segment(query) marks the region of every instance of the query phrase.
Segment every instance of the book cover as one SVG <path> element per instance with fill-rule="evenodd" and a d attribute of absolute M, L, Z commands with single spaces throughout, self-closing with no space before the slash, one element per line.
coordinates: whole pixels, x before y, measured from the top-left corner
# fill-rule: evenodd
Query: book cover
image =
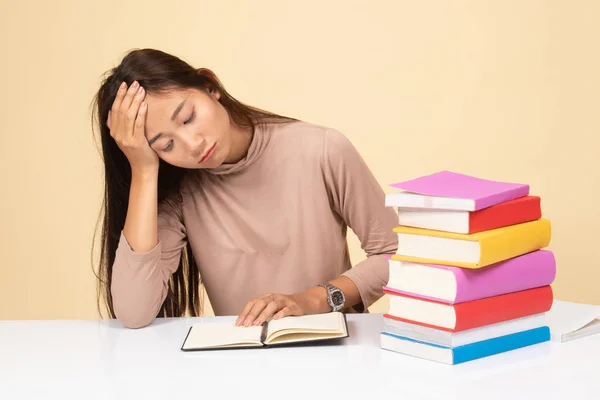
<path fill-rule="evenodd" d="M 551 238 L 551 224 L 548 219 L 542 218 L 537 220 L 481 232 L 473 234 L 462 234 L 401 226 L 394 228 L 399 237 L 399 244 L 397 253 L 391 256 L 394 260 L 447 265 L 468 268 L 479 268 L 525 254 L 548 246 Z M 454 239 L 456 242 L 445 240 L 441 243 L 438 239 L 431 241 L 426 238 Z M 479 245 L 465 248 L 464 243 L 472 242 Z M 442 258 L 446 254 L 455 258 Z M 433 258 L 429 255 L 434 253 L 439 255 Z"/>
<path fill-rule="evenodd" d="M 407 263 L 411 265 L 404 273 L 399 273 L 397 278 L 393 278 L 396 273 L 390 265 L 390 277 L 388 285 L 383 288 L 388 291 L 451 304 L 456 304 L 504 294 L 550 285 L 554 282 L 556 275 L 556 261 L 553 252 L 548 250 L 538 250 L 477 269 L 471 269 L 442 265 Z M 439 279 L 435 283 L 419 281 L 436 279 L 436 271 L 449 271 L 453 276 L 453 288 L 449 289 L 442 286 L 447 279 Z M 443 297 L 441 293 L 451 293 L 451 296 Z M 403 268 L 400 261 L 399 271 Z"/>
<path fill-rule="evenodd" d="M 469 211 L 474 211 L 486 208 L 496 204 L 528 195 L 530 188 L 528 184 L 506 182 L 490 180 L 445 170 L 410 180 L 391 184 L 390 186 L 399 189 L 409 192 L 434 197 L 466 199 L 473 201 Z"/>
<path fill-rule="evenodd" d="M 536 344 L 547 342 L 550 340 L 550 329 L 546 326 L 541 327 L 515 333 L 457 347 L 447 347 L 439 345 L 427 343 L 386 332 L 380 332 L 380 341 L 382 349 L 452 365 L 458 364 L 522 348 Z"/>
<path fill-rule="evenodd" d="M 547 312 L 551 309 L 554 296 L 550 285 L 531 289 L 455 304 L 450 304 L 397 293 L 384 290 L 384 294 L 390 295 L 388 312 L 384 314 L 384 317 L 444 330 L 451 332 L 463 331 L 514 319 Z M 441 324 L 449 320 L 453 321 L 451 325 Z"/>
<path fill-rule="evenodd" d="M 493 206 L 470 213 L 469 220 L 469 234 L 490 230 L 502 227 L 514 225 L 526 222 L 537 220 L 542 218 L 541 205 L 541 198 L 538 196 L 527 196 L 503 202 Z"/>

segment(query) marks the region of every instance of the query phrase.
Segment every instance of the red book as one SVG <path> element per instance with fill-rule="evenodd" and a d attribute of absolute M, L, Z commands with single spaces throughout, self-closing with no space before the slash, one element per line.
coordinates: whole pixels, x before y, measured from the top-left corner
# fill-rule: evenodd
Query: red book
<path fill-rule="evenodd" d="M 399 224 L 404 226 L 468 234 L 499 228 L 540 219 L 542 215 L 541 206 L 541 200 L 539 196 L 524 196 L 516 199 L 507 201 L 475 211 L 433 209 L 399 208 L 398 212 Z"/>
<path fill-rule="evenodd" d="M 549 312 L 553 302 L 553 292 L 550 285 L 540 287 L 456 304 L 450 304 L 384 290 L 389 299 L 389 310 L 384 317 L 451 332 L 457 332 L 542 313 Z"/>

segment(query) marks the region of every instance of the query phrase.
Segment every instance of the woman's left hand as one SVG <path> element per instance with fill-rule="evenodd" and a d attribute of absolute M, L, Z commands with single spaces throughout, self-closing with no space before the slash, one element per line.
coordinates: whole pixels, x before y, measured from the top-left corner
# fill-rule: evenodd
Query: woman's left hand
<path fill-rule="evenodd" d="M 287 316 L 298 316 L 317 312 L 316 307 L 315 300 L 311 298 L 309 294 L 305 293 L 301 293 L 290 295 L 270 293 L 251 300 L 246 304 L 236 321 L 236 326 L 243 326 L 247 327 L 260 325 L 270 318 L 277 319 Z"/>

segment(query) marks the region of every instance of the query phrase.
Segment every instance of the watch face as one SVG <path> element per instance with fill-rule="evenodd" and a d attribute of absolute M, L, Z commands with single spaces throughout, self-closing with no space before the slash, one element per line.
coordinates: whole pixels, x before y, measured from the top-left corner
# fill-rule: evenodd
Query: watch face
<path fill-rule="evenodd" d="M 331 298 L 334 305 L 339 305 L 343 304 L 344 298 L 343 299 L 343 294 L 339 291 L 334 291 Z"/>

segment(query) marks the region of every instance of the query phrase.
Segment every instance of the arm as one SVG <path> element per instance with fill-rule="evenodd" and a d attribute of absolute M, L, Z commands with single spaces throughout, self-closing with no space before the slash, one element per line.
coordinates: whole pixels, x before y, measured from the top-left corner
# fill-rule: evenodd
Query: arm
<path fill-rule="evenodd" d="M 128 88 L 123 81 L 116 96 L 106 122 L 111 135 L 130 163 L 132 174 L 126 219 L 120 237 L 112 267 L 110 291 L 116 316 L 126 327 L 136 328 L 148 325 L 157 315 L 166 296 L 168 280 L 178 267 L 182 249 L 185 244 L 185 233 L 180 213 L 176 210 L 166 208 L 158 209 L 157 200 L 159 160 L 157 155 L 151 148 L 144 134 L 147 109 L 147 104 L 143 101 L 146 92 L 136 81 Z"/>
<path fill-rule="evenodd" d="M 340 215 L 357 236 L 366 255 L 366 259 L 359 263 L 336 279 L 330 282 L 342 290 L 347 298 L 348 305 L 364 312 L 376 301 L 383 296 L 383 287 L 387 283 L 389 275 L 388 256 L 396 252 L 398 245 L 397 235 L 393 231 L 398 222 L 397 215 L 393 208 L 385 206 L 385 194 L 361 156 L 349 140 L 338 131 L 330 130 L 326 134 L 324 145 L 323 167 L 334 210 Z M 317 294 L 317 290 L 322 288 L 310 289 Z"/>
<path fill-rule="evenodd" d="M 149 251 L 157 245 L 158 238 L 157 227 L 157 200 L 158 170 L 151 169 L 146 171 L 132 170 L 132 177 L 128 207 L 128 211 L 126 217 L 123 232 L 133 250 L 141 253 Z"/>
<path fill-rule="evenodd" d="M 182 251 L 186 244 L 186 234 L 182 219 L 180 207 L 174 208 L 166 204 L 159 207 L 149 199 L 152 195 L 144 196 L 142 192 L 135 194 L 133 182 L 125 229 L 121 234 L 113 265 L 111 289 L 114 310 L 117 317 L 126 328 L 139 328 L 150 324 L 158 313 L 166 297 L 168 280 L 178 267 Z M 156 191 L 156 186 L 151 190 Z"/>

